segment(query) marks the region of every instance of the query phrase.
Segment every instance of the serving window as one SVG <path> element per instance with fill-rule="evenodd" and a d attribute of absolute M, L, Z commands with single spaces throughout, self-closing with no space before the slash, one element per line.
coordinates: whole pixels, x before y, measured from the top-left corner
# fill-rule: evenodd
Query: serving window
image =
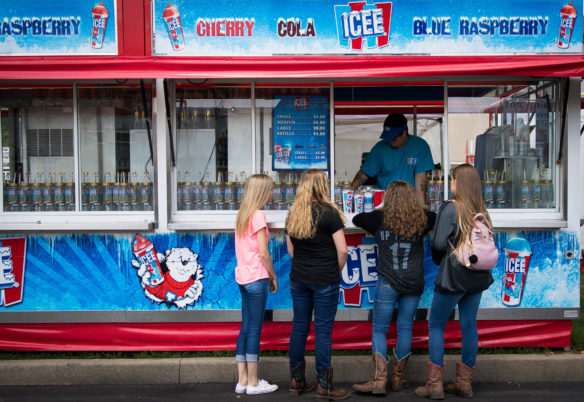
<path fill-rule="evenodd" d="M 153 220 L 154 201 L 153 168 L 146 123 L 150 116 L 152 92 L 148 84 L 142 92 L 139 82 L 87 84 L 70 82 L 50 84 L 34 84 L 10 85 L 0 89 L 1 130 L 3 167 L 3 194 L 1 219 L 10 224 L 3 227 L 18 229 L 41 228 L 50 230 L 77 226 L 84 229 L 116 228 L 112 220 L 100 218 L 94 215 L 119 215 L 114 220 L 125 228 L 133 228 L 131 221 L 138 222 L 136 228 L 148 228 Z"/>

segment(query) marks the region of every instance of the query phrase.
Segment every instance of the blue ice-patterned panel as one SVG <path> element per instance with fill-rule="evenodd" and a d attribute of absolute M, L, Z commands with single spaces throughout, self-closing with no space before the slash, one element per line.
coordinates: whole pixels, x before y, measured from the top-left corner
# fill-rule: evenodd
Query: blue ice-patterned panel
<path fill-rule="evenodd" d="M 562 231 L 530 231 L 522 233 L 531 246 L 531 257 L 527 273 L 521 301 L 517 307 L 532 308 L 579 308 L 580 282 L 579 260 L 577 256 L 580 249 L 578 235 L 574 233 Z M 483 292 L 480 308 L 507 308 L 502 302 L 503 284 L 506 259 L 504 250 L 508 240 L 517 234 L 513 232 L 498 232 L 495 237 L 499 251 L 499 258 L 497 266 L 492 271 L 494 282 L 487 291 Z M 434 282 L 438 272 L 438 267 L 431 260 L 431 237 L 426 237 L 425 242 L 425 249 L 424 262 L 426 287 L 419 304 L 419 308 L 430 308 L 432 299 Z M 565 253 L 571 249 L 576 258 L 567 259 Z"/>
<path fill-rule="evenodd" d="M 156 286 L 148 282 L 147 268 L 157 268 L 156 262 L 142 266 L 133 252 L 134 234 L 84 234 L 26 235 L 26 254 L 23 301 L 6 307 L 0 302 L 0 311 L 52 311 L 129 310 L 133 311 L 186 309 L 195 310 L 227 310 L 240 308 L 240 293 L 234 278 L 234 271 L 236 264 L 233 233 L 167 233 L 143 235 L 161 257 L 160 271 L 165 280 Z M 566 259 L 566 251 L 571 250 L 579 253 L 578 234 L 564 231 L 531 231 L 524 233 L 532 252 L 519 308 L 579 308 L 580 281 L 579 262 L 577 258 Z M 378 246 L 364 243 L 351 264 L 352 274 L 344 277 L 348 281 L 358 274 L 358 305 L 344 304 L 346 294 L 340 298 L 339 308 L 371 308 L 374 289 L 375 263 L 374 252 Z M 289 285 L 291 259 L 287 252 L 283 233 L 271 233 L 269 247 L 279 282 L 279 292 L 268 296 L 267 309 L 292 309 Z M 498 232 L 496 238 L 500 253 L 498 265 L 493 271 L 494 282 L 483 295 L 481 308 L 509 308 L 502 303 L 503 279 L 506 260 L 504 250 L 507 241 L 516 233 Z M 431 261 L 431 235 L 424 238 L 424 272 L 426 287 L 419 304 L 419 308 L 430 308 L 434 283 L 439 268 Z"/>

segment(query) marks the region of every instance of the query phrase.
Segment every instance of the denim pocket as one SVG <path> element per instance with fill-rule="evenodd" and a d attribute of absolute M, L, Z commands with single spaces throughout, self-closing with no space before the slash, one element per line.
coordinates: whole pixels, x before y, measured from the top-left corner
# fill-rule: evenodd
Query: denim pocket
<path fill-rule="evenodd" d="M 314 291 L 314 293 L 321 294 L 319 295 L 324 295 L 332 293 L 336 291 L 339 291 L 339 284 L 331 284 L 333 285 L 329 285 L 315 286 Z"/>

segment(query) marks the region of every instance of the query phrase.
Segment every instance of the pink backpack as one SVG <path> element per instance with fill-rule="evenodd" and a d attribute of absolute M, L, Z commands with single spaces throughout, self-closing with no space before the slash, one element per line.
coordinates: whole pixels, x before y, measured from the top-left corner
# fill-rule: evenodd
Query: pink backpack
<path fill-rule="evenodd" d="M 478 213 L 473 218 L 474 225 L 470 235 L 470 243 L 465 243 L 457 252 L 449 240 L 450 246 L 461 264 L 471 270 L 480 271 L 491 271 L 497 264 L 499 253 L 496 246 L 493 233 L 484 222 L 485 217 L 482 213 Z"/>

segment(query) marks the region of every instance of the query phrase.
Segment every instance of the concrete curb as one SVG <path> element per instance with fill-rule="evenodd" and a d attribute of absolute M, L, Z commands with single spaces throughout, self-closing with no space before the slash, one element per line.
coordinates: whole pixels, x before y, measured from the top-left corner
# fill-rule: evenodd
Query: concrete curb
<path fill-rule="evenodd" d="M 83 360 L 26 360 L 0 361 L 0 385 L 77 385 L 100 384 L 164 384 L 235 383 L 237 379 L 237 371 L 234 358 L 187 358 L 185 359 L 105 359 Z M 547 355 L 479 355 L 473 378 L 473 382 L 578 382 L 584 380 L 584 354 L 575 354 L 568 353 Z M 333 356 L 334 380 L 340 382 L 360 382 L 366 380 L 370 372 L 371 356 Z M 268 357 L 260 359 L 260 377 L 279 383 L 289 382 L 288 358 L 284 357 Z M 411 356 L 406 372 L 407 377 L 414 383 L 421 383 L 427 381 L 427 356 Z M 445 382 L 454 379 L 457 356 L 445 356 Z M 307 357 L 307 376 L 314 379 L 314 357 Z"/>

